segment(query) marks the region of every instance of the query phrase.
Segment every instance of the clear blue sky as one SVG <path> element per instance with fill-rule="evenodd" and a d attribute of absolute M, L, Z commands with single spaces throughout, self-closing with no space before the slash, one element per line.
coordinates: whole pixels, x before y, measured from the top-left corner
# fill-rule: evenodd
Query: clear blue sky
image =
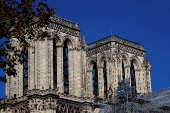
<path fill-rule="evenodd" d="M 170 87 L 170 44 L 169 46 L 170 39 L 169 35 L 170 31 L 170 0 L 48 0 L 48 5 L 52 8 L 57 8 L 56 15 L 64 17 L 75 22 L 79 24 L 79 27 L 81 31 L 81 36 L 85 36 L 86 42 L 90 43 L 105 37 L 109 36 L 111 33 L 111 27 L 114 34 L 118 36 L 137 43 L 144 45 L 144 49 L 146 50 L 146 57 L 149 57 L 150 62 L 152 66 L 151 72 L 151 76 L 152 90 L 154 91 L 168 87 Z M 0 97 L 4 97 L 5 84 L 0 83 Z M 4 73 L 1 70 L 0 73 Z"/>

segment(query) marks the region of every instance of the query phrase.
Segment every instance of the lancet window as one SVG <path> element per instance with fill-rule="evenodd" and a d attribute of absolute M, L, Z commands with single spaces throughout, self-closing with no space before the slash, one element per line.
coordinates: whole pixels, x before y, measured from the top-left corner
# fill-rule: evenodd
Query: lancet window
<path fill-rule="evenodd" d="M 68 48 L 66 42 L 64 43 L 63 52 L 63 73 L 64 87 L 64 93 L 69 94 L 69 70 L 68 63 L 69 65 L 68 58 Z"/>
<path fill-rule="evenodd" d="M 104 80 L 104 99 L 107 99 L 107 94 L 108 96 L 107 90 L 107 86 L 108 86 L 107 82 L 107 78 L 106 67 L 106 62 L 104 61 L 103 76 Z"/>
<path fill-rule="evenodd" d="M 130 70 L 131 74 L 131 83 L 132 93 L 136 93 L 136 85 L 135 72 L 134 66 L 133 62 L 131 62 L 131 66 Z"/>
<path fill-rule="evenodd" d="M 93 63 L 93 75 L 92 73 L 93 81 L 93 95 L 98 96 L 98 78 L 97 67 L 96 63 Z"/>
<path fill-rule="evenodd" d="M 24 86 L 23 84 L 23 92 L 25 96 L 26 94 L 26 93 L 28 90 L 28 50 L 25 50 L 24 57 L 23 70 L 23 80 L 24 78 L 23 82 Z"/>
<path fill-rule="evenodd" d="M 125 74 L 124 63 L 122 61 L 122 76 L 123 82 L 125 79 Z"/>
<path fill-rule="evenodd" d="M 56 41 L 53 41 L 53 69 L 54 83 L 54 88 L 57 88 L 57 51 L 56 44 L 54 42 Z"/>

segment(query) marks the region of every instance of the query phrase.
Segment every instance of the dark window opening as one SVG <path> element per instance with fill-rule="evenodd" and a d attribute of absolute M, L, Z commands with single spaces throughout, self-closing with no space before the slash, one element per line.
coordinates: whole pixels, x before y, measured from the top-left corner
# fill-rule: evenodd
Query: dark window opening
<path fill-rule="evenodd" d="M 122 61 L 122 74 L 123 82 L 125 79 L 125 74 L 124 63 Z"/>
<path fill-rule="evenodd" d="M 53 69 L 54 83 L 54 88 L 57 88 L 57 49 L 55 43 L 54 44 L 55 41 L 53 39 Z"/>
<path fill-rule="evenodd" d="M 69 65 L 68 58 L 68 48 L 66 42 L 64 43 L 63 52 L 63 75 L 64 79 L 63 77 L 64 81 L 64 93 L 69 94 L 69 70 L 68 63 Z"/>
<path fill-rule="evenodd" d="M 107 88 L 107 80 L 106 67 L 106 62 L 104 61 L 103 76 L 104 76 L 104 99 L 107 99 L 108 94 L 107 91 L 108 93 Z"/>
<path fill-rule="evenodd" d="M 135 73 L 133 62 L 132 61 L 130 70 L 131 72 L 131 82 L 132 94 L 135 94 L 136 92 L 136 86 Z"/>
<path fill-rule="evenodd" d="M 26 93 L 28 90 L 28 50 L 25 50 L 24 57 L 23 70 L 23 94 L 26 95 Z"/>
<path fill-rule="evenodd" d="M 16 94 L 14 94 L 14 98 L 16 98 Z"/>
<path fill-rule="evenodd" d="M 93 78 L 93 95 L 98 96 L 98 78 L 97 67 L 96 63 L 93 63 L 93 76 L 92 74 Z"/>

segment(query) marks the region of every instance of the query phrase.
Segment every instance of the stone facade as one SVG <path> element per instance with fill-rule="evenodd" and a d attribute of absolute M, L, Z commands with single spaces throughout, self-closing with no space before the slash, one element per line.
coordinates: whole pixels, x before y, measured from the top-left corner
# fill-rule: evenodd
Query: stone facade
<path fill-rule="evenodd" d="M 87 45 L 84 36 L 82 39 L 80 36 L 80 31 L 78 27 L 78 24 L 58 17 L 52 17 L 52 21 L 49 26 L 40 29 L 36 22 L 39 20 L 36 20 L 34 25 L 30 27 L 34 28 L 35 32 L 41 29 L 48 32 L 51 35 L 43 39 L 39 39 L 38 37 L 34 37 L 31 39 L 27 40 L 30 45 L 29 49 L 25 53 L 25 57 L 24 64 L 19 64 L 15 66 L 18 71 L 17 76 L 7 76 L 6 91 L 6 101 L 14 98 L 16 107 L 14 108 L 8 109 L 8 113 L 13 113 L 15 110 L 15 113 L 25 112 L 36 113 L 59 113 L 57 112 L 66 113 L 77 113 L 81 112 L 88 113 L 92 112 L 92 107 L 94 103 L 93 99 L 94 95 L 100 97 L 107 99 L 109 95 L 109 89 L 108 84 L 112 85 L 113 90 L 116 90 L 119 82 L 127 78 L 130 78 L 130 83 L 133 88 L 134 86 L 136 91 L 142 94 L 151 92 L 151 81 L 150 72 L 151 66 L 148 59 L 145 59 L 145 51 L 142 45 L 135 43 L 113 35 Z M 13 42 L 15 46 L 19 48 L 19 42 L 13 38 L 12 42 Z"/>

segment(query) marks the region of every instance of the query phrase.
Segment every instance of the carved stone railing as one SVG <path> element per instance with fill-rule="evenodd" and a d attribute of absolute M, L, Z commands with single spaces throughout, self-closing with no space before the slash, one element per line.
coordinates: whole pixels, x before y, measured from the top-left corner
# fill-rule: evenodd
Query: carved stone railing
<path fill-rule="evenodd" d="M 21 96 L 23 97 L 19 97 L 15 99 L 15 102 L 20 102 L 28 100 L 28 97 L 26 96 Z"/>
<path fill-rule="evenodd" d="M 78 97 L 73 95 L 69 95 L 62 93 L 58 93 L 59 97 L 60 98 L 74 101 L 83 102 L 88 102 L 93 103 L 93 98 L 87 97 Z"/>
<path fill-rule="evenodd" d="M 11 103 L 14 103 L 14 99 L 2 99 L 4 100 L 0 100 L 0 105 Z"/>
<path fill-rule="evenodd" d="M 55 23 L 59 23 L 65 25 L 69 27 L 74 28 L 79 30 L 78 25 L 78 24 L 69 20 L 65 18 L 59 17 L 55 15 L 56 16 L 51 17 L 51 21 Z"/>
<path fill-rule="evenodd" d="M 107 43 L 111 41 L 113 41 L 126 45 L 137 49 L 144 50 L 143 45 L 139 44 L 136 43 L 125 39 L 119 37 L 114 35 L 111 35 L 107 37 L 92 43 L 88 44 L 88 49 L 90 49 L 95 48 L 99 46 Z"/>
<path fill-rule="evenodd" d="M 40 95 L 54 94 L 55 96 L 57 93 L 57 89 L 49 89 L 45 90 L 33 89 L 34 90 L 29 90 L 27 93 L 28 96 L 35 95 L 35 94 Z"/>
<path fill-rule="evenodd" d="M 78 24 L 67 19 L 62 17 L 60 17 L 56 15 L 51 17 L 50 18 L 52 22 L 62 24 L 67 26 L 72 27 L 79 30 L 78 25 Z M 34 21 L 35 23 L 39 21 L 39 18 L 35 18 Z"/>
<path fill-rule="evenodd" d="M 36 33 L 34 34 L 38 35 L 37 32 L 37 30 L 35 28 L 46 30 L 47 32 L 51 33 L 52 30 L 51 29 L 55 30 L 53 31 L 62 32 L 70 35 L 79 37 L 80 35 L 80 29 L 78 28 L 78 24 L 74 22 L 67 20 L 67 19 L 55 16 L 51 16 L 53 17 L 50 17 L 51 21 L 48 26 L 43 27 L 45 28 L 39 28 L 41 27 L 37 25 L 39 24 L 37 24 L 39 20 L 38 18 L 35 18 L 34 23 L 29 27 L 33 27 L 31 28 L 35 29 Z"/>
<path fill-rule="evenodd" d="M 34 90 L 29 90 L 27 93 L 28 96 L 35 95 L 35 94 L 38 95 L 42 95 L 43 96 L 48 94 L 52 94 L 58 96 L 59 96 L 59 98 L 70 100 L 74 101 L 83 102 L 88 102 L 92 103 L 93 101 L 93 99 L 89 97 L 78 97 L 73 95 L 69 95 L 62 93 L 58 92 L 58 90 L 56 89 L 49 89 L 45 90 L 33 89 Z"/>

